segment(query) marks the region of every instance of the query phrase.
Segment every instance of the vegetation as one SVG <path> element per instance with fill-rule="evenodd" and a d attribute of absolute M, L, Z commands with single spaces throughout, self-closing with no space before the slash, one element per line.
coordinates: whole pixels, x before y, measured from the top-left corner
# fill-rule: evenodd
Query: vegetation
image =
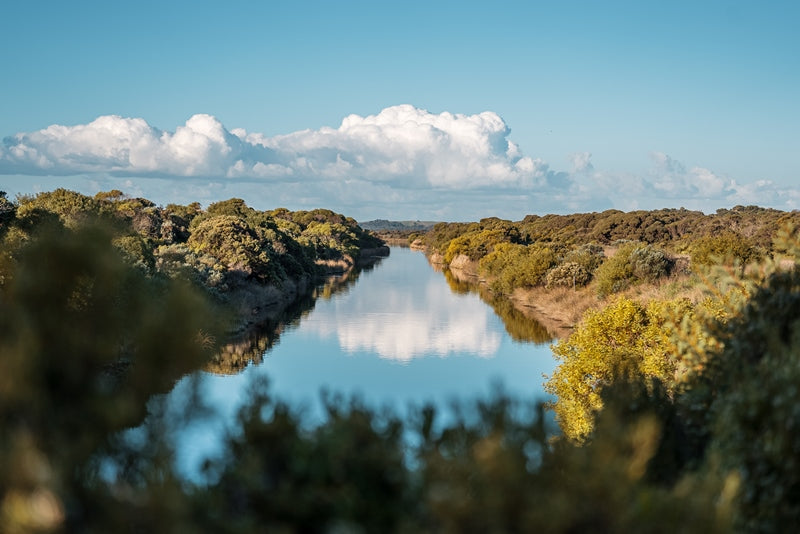
<path fill-rule="evenodd" d="M 413 236 L 432 256 L 446 265 L 463 265 L 465 260 L 476 266 L 477 274 L 488 281 L 491 288 L 499 294 L 509 296 L 516 290 L 542 286 L 549 288 L 568 287 L 577 290 L 589 285 L 602 300 L 641 283 L 654 284 L 674 274 L 688 272 L 689 265 L 699 268 L 721 261 L 743 265 L 774 254 L 771 239 L 784 224 L 800 224 L 800 212 L 789 213 L 750 206 L 738 206 L 730 210 L 722 209 L 711 215 L 680 209 L 625 212 L 610 210 L 605 212 L 564 215 L 529 216 L 518 223 L 491 217 L 474 223 L 439 223 L 423 235 Z"/>
<path fill-rule="evenodd" d="M 669 275 L 675 262 L 663 251 L 651 245 L 636 243 L 625 243 L 617 249 L 614 255 L 606 259 L 595 271 L 596 289 L 599 296 L 604 297 L 620 291 L 635 283 L 642 282 L 653 282 Z"/>
<path fill-rule="evenodd" d="M 800 485 L 793 447 L 796 439 L 798 361 L 800 283 L 797 226 L 799 214 L 751 207 L 739 207 L 707 215 L 683 210 L 534 217 L 505 225 L 506 240 L 486 222 L 440 226 L 425 239 L 429 252 L 450 265 L 459 255 L 474 263 L 495 294 L 510 296 L 517 290 L 539 286 L 593 291 L 600 298 L 572 333 L 553 346 L 561 363 L 546 385 L 556 399 L 551 405 L 566 441 L 590 454 L 602 448 L 607 427 L 627 427 L 628 436 L 652 440 L 645 478 L 659 487 L 676 489 L 687 483 L 716 484 L 716 491 L 731 497 L 731 528 L 737 531 L 773 532 L 800 519 L 800 501 L 795 491 Z M 662 288 L 654 291 L 632 290 L 646 286 Z M 705 287 L 703 295 L 692 286 Z"/>
<path fill-rule="evenodd" d="M 796 387 L 800 357 L 800 254 L 798 236 L 790 227 L 778 233 L 772 251 L 790 254 L 795 264 L 787 269 L 773 259 L 761 263 L 759 267 L 745 270 L 724 264 L 725 255 L 717 255 L 720 262 L 706 272 L 707 297 L 699 302 L 653 300 L 646 308 L 621 298 L 597 312 L 589 313 L 572 336 L 559 342 L 553 350 L 562 363 L 547 383 L 547 389 L 558 396 L 553 406 L 566 438 L 592 443 L 606 408 L 606 393 L 632 383 L 641 384 L 646 403 L 650 403 L 659 428 L 658 452 L 651 461 L 656 471 L 674 474 L 663 479 L 671 483 L 683 476 L 727 477 L 737 489 L 734 529 L 751 532 L 776 532 L 800 517 L 800 501 L 794 492 L 800 483 L 800 473 L 794 460 L 800 400 Z"/>
<path fill-rule="evenodd" d="M 498 243 L 490 254 L 483 257 L 480 262 L 480 268 L 482 272 L 492 277 L 491 287 L 501 293 L 510 293 L 516 288 L 522 288 L 536 286 L 542 284 L 549 269 L 557 263 L 555 254 L 549 247 L 536 245 L 523 245 L 508 243 Z"/>
<path fill-rule="evenodd" d="M 317 260 L 344 257 L 370 241 L 348 219 L 329 212 L 259 212 L 234 199 L 204 211 L 197 206 L 163 208 L 113 192 L 91 198 L 62 190 L 0 204 L 0 522 L 4 532 L 231 532 L 254 531 L 313 532 L 779 532 L 800 520 L 800 468 L 796 452 L 800 414 L 800 235 L 788 225 L 769 244 L 749 215 L 771 222 L 792 218 L 765 210 L 740 209 L 718 213 L 763 259 L 746 269 L 737 261 L 692 267 L 707 289 L 703 299 L 652 299 L 646 304 L 612 293 L 553 349 L 562 363 L 549 382 L 563 436 L 554 439 L 542 406 L 525 405 L 498 392 L 488 400 L 460 404 L 446 418 L 431 407 L 418 407 L 404 417 L 337 397 L 327 398 L 325 420 L 310 426 L 296 410 L 271 395 L 266 384 L 253 384 L 248 402 L 225 439 L 225 456 L 206 462 L 206 484 L 191 484 L 175 472 L 168 419 L 156 417 L 137 439 L 126 439 L 123 430 L 141 425 L 146 414 L 165 415 L 158 397 L 183 373 L 210 360 L 223 333 L 214 317 L 214 302 L 241 284 L 288 283 L 294 273 L 313 274 Z M 691 249 L 686 228 L 708 222 L 700 213 L 666 210 L 661 217 L 615 213 L 533 218 L 517 224 L 498 220 L 435 228 L 433 240 L 443 257 L 451 245 L 498 281 L 495 293 L 575 277 L 582 267 L 598 284 L 610 259 L 620 257 L 608 276 L 634 286 L 661 279 L 674 268 L 672 255 Z M 598 261 L 597 245 L 614 245 L 627 232 L 645 236 L 619 246 L 616 255 Z M 188 424 L 206 408 L 199 397 L 184 422 Z"/>
<path fill-rule="evenodd" d="M 359 227 L 352 219 L 325 209 L 293 212 L 285 209 L 259 212 L 237 198 L 213 203 L 204 211 L 197 202 L 186 206 L 171 204 L 162 209 L 147 199 L 128 197 L 118 190 L 102 192 L 90 197 L 63 188 L 10 202 L 3 193 L 0 197 L 0 237 L 3 251 L 0 257 L 0 284 L 12 272 L 15 253 L 43 228 L 58 228 L 76 230 L 91 224 L 101 225 L 109 230 L 108 239 L 123 255 L 129 263 L 154 280 L 175 279 L 187 280 L 216 300 L 218 304 L 241 310 L 243 303 L 232 302 L 240 298 L 241 290 L 268 285 L 280 287 L 300 284 L 332 269 L 345 270 L 358 263 L 362 250 L 380 247 L 383 243 Z"/>
<path fill-rule="evenodd" d="M 431 407 L 421 407 L 406 418 L 372 410 L 355 401 L 329 398 L 324 422 L 310 428 L 298 412 L 271 396 L 265 384 L 254 385 L 237 427 L 226 438 L 226 455 L 205 465 L 209 483 L 193 486 L 174 472 L 169 424 L 184 424 L 157 417 L 140 440 L 127 441 L 119 431 L 141 424 L 146 412 L 160 414 L 157 393 L 165 391 L 180 374 L 210 358 L 216 336 L 204 294 L 170 277 L 156 278 L 129 264 L 104 230 L 83 227 L 73 230 L 57 227 L 52 230 L 39 229 L 15 255 L 12 272 L 0 291 L 0 473 L 0 522 L 5 532 L 213 531 L 224 532 L 260 531 L 325 532 L 334 530 L 439 532 L 527 531 L 566 532 L 590 527 L 605 530 L 639 530 L 646 525 L 660 525 L 665 530 L 720 532 L 727 526 L 730 501 L 716 480 L 687 483 L 688 491 L 673 491 L 649 484 L 644 466 L 652 453 L 653 439 L 637 440 L 616 426 L 597 436 L 594 449 L 562 444 L 553 448 L 541 407 L 521 405 L 499 393 L 490 400 L 464 406 L 446 421 Z"/>

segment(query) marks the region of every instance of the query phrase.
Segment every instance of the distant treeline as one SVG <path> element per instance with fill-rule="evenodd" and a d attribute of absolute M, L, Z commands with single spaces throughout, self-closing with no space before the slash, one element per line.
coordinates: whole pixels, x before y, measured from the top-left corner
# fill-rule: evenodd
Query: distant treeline
<path fill-rule="evenodd" d="M 479 264 L 480 274 L 490 278 L 496 291 L 510 293 L 517 288 L 541 286 L 583 286 L 595 279 L 598 293 L 602 296 L 619 291 L 638 281 L 651 281 L 668 274 L 676 267 L 685 267 L 679 259 L 690 260 L 692 265 L 708 265 L 718 261 L 746 263 L 773 253 L 772 241 L 779 228 L 789 223 L 800 224 L 800 212 L 788 212 L 751 206 L 722 209 L 711 215 L 682 209 L 622 212 L 617 210 L 567 215 L 530 215 L 518 223 L 493 217 L 470 223 L 439 223 L 426 232 L 413 234 L 409 239 L 423 245 L 430 254 L 435 254 L 447 265 L 460 255 Z"/>
<path fill-rule="evenodd" d="M 359 225 L 366 230 L 379 231 L 379 232 L 390 231 L 409 231 L 407 232 L 426 230 L 430 228 L 436 224 L 436 222 L 428 221 L 392 221 L 384 219 L 378 219 L 374 220 L 362 222 Z"/>

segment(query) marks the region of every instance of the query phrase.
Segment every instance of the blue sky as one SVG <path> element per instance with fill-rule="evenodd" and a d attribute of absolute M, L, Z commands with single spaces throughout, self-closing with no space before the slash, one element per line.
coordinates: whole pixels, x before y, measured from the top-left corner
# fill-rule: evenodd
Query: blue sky
<path fill-rule="evenodd" d="M 800 209 L 800 63 L 800 2 L 605 2 L 53 2 L 31 1 L 5 6 L 0 21 L 0 44 L 4 53 L 0 89 L 0 188 L 14 195 L 66 187 L 90 194 L 114 188 L 160 202 L 208 202 L 238 196 L 259 209 L 328 207 L 358 218 L 472 220 L 493 215 L 517 220 L 526 214 L 683 206 L 708 211 L 743 203 L 787 209 Z"/>

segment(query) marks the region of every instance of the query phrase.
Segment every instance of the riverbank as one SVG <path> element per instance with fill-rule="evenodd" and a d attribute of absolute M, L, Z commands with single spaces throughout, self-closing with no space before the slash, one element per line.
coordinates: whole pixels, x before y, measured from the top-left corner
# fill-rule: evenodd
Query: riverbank
<path fill-rule="evenodd" d="M 555 339 L 568 337 L 586 310 L 590 308 L 599 307 L 599 303 L 593 293 L 581 288 L 576 290 L 561 288 L 551 290 L 538 287 L 536 288 L 516 289 L 512 295 L 505 296 L 519 312 L 542 325 Z M 427 254 L 429 262 L 438 269 L 446 268 L 460 281 L 477 284 L 488 288 L 488 280 L 479 274 L 478 263 L 463 255 L 456 256 L 448 267 L 440 253 Z"/>
<path fill-rule="evenodd" d="M 599 310 L 608 304 L 608 298 L 598 297 L 595 285 L 591 282 L 588 286 L 573 288 L 564 287 L 548 288 L 541 286 L 515 289 L 512 294 L 502 296 L 509 300 L 513 307 L 528 317 L 538 322 L 550 332 L 554 338 L 561 339 L 569 336 L 588 310 Z M 693 302 L 698 302 L 703 296 L 702 289 L 685 269 L 661 280 L 656 283 L 640 283 L 616 293 L 614 297 L 623 296 L 642 303 L 655 299 L 663 299 L 686 298 Z M 437 270 L 448 269 L 457 280 L 478 284 L 488 288 L 490 280 L 480 275 L 478 262 L 470 259 L 465 255 L 457 255 L 448 266 L 440 253 L 429 253 L 419 245 L 416 250 L 424 251 L 429 261 Z"/>
<path fill-rule="evenodd" d="M 361 249 L 358 260 L 349 257 L 337 262 L 317 262 L 323 269 L 321 274 L 315 277 L 304 277 L 300 279 L 283 281 L 280 286 L 274 284 L 266 285 L 255 282 L 246 283 L 229 291 L 225 297 L 225 305 L 233 317 L 232 325 L 226 335 L 226 341 L 214 358 L 206 365 L 205 370 L 217 374 L 236 374 L 252 363 L 259 363 L 261 356 L 280 332 L 281 324 L 294 314 L 288 311 L 296 306 L 300 312 L 313 305 L 316 287 L 333 279 L 344 285 L 355 271 L 372 265 L 391 254 L 388 246 Z"/>

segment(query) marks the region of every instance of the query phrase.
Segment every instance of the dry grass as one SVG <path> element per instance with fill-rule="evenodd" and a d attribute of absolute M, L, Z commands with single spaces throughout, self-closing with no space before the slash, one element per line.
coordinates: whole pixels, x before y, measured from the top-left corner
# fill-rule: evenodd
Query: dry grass
<path fill-rule="evenodd" d="M 511 299 L 515 306 L 524 312 L 532 312 L 531 315 L 549 330 L 561 337 L 569 335 L 586 310 L 599 307 L 602 303 L 590 288 L 580 288 L 576 290 L 565 288 L 546 289 L 542 287 L 524 289 L 516 289 Z"/>
<path fill-rule="evenodd" d="M 652 284 L 644 283 L 637 284 L 623 291 L 619 294 L 643 304 L 653 300 L 670 300 L 684 298 L 694 303 L 700 302 L 706 295 L 706 291 L 703 283 L 697 276 L 688 274 L 681 274 L 672 276 L 659 280 Z"/>
<path fill-rule="evenodd" d="M 593 283 L 579 289 L 563 288 L 547 289 L 543 287 L 516 289 L 511 299 L 515 306 L 541 323 L 549 330 L 561 337 L 567 337 L 583 317 L 587 310 L 603 308 L 613 299 L 623 296 L 644 304 L 654 300 L 666 300 L 685 298 L 696 303 L 703 299 L 706 295 L 703 285 L 697 277 L 689 274 L 680 274 L 663 279 L 653 284 L 641 283 L 603 299 L 598 297 Z"/>

